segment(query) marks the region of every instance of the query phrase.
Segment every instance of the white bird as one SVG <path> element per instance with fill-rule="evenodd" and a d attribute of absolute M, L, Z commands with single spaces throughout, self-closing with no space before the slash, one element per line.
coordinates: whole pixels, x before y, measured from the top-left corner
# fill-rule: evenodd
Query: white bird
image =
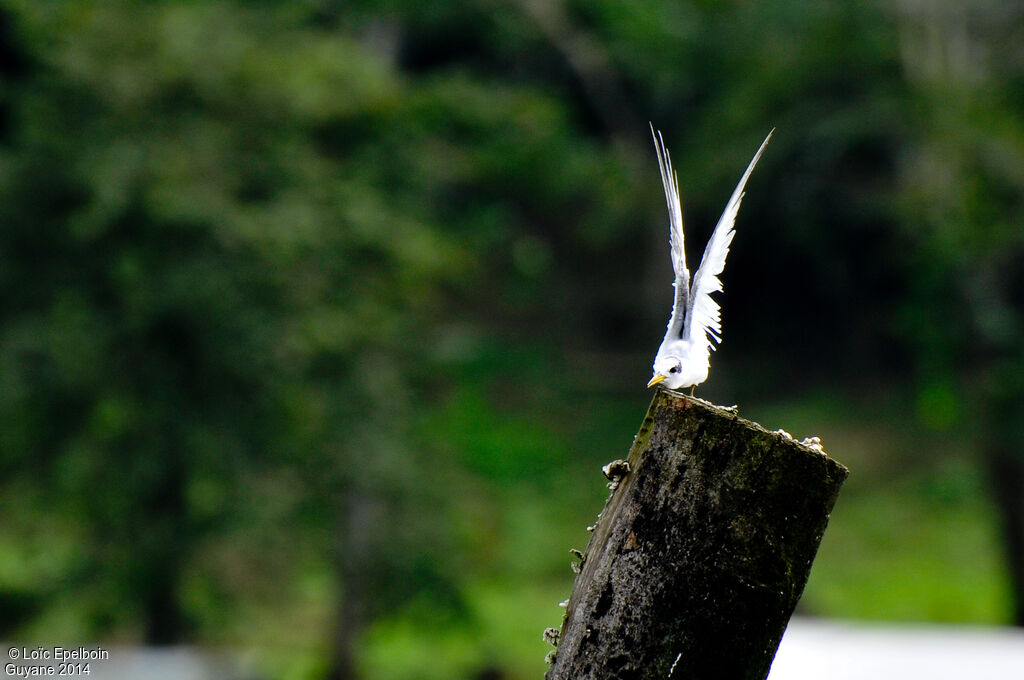
<path fill-rule="evenodd" d="M 673 308 L 666 333 L 653 362 L 653 375 L 647 387 L 662 383 L 670 389 L 692 387 L 705 381 L 709 372 L 710 352 L 721 339 L 720 306 L 710 295 L 723 289 L 719 278 L 735 234 L 734 225 L 748 179 L 774 132 L 770 132 L 744 172 L 713 232 L 691 284 L 684 251 L 683 222 L 677 176 L 661 135 L 651 126 L 670 217 L 670 249 L 675 278 L 673 285 L 675 291 Z"/>

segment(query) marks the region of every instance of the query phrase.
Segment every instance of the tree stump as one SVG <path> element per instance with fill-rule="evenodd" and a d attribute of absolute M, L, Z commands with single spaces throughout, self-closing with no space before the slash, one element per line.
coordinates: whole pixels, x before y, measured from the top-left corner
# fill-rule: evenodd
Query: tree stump
<path fill-rule="evenodd" d="M 705 402 L 659 388 L 629 453 L 628 466 L 606 468 L 614 487 L 592 535 L 575 582 L 547 680 L 620 679 L 701 680 L 764 679 L 803 588 L 847 469 L 827 456 L 814 441 L 798 442 L 782 432 L 774 433 Z"/>

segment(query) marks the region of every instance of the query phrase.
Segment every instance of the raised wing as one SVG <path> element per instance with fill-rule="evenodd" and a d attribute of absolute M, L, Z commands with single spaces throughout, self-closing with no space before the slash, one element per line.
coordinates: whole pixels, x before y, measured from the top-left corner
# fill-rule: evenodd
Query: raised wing
<path fill-rule="evenodd" d="M 677 176 L 671 163 L 671 157 L 664 144 L 661 133 L 655 130 L 651 124 L 651 129 L 658 158 L 660 171 L 670 218 L 670 251 L 675 278 L 673 284 L 675 290 L 673 307 L 665 337 L 675 339 L 682 337 L 685 314 L 688 307 L 690 288 L 690 279 L 686 264 L 684 244 L 683 221 Z"/>
<path fill-rule="evenodd" d="M 691 340 L 695 349 L 703 342 L 706 349 L 714 349 L 712 342 L 719 343 L 721 339 L 720 306 L 710 295 L 722 291 L 722 283 L 718 277 L 722 273 L 731 243 L 735 235 L 734 226 L 748 179 L 774 133 L 774 128 L 768 135 L 746 169 L 724 210 L 706 247 L 701 263 L 693 278 L 682 336 Z"/>

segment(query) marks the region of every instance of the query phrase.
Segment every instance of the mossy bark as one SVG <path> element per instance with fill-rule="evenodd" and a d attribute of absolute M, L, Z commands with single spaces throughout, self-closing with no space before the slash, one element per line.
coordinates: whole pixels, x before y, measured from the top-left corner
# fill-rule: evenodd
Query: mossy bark
<path fill-rule="evenodd" d="M 620 679 L 761 680 L 766 677 L 783 633 L 805 585 L 832 508 L 848 470 L 822 452 L 737 417 L 734 413 L 667 390 L 658 390 L 628 456 L 629 469 L 610 496 L 593 533 L 571 595 L 557 650 L 546 680 Z"/>

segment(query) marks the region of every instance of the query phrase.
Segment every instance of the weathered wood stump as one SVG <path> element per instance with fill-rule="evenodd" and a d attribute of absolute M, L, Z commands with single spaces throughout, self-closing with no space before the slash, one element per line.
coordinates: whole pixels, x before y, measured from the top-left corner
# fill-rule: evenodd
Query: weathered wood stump
<path fill-rule="evenodd" d="M 831 511 L 848 470 L 813 445 L 802 444 L 782 433 L 773 433 L 728 411 L 674 392 L 658 390 L 628 456 L 628 469 L 609 497 L 589 543 L 570 598 L 557 649 L 547 680 L 619 679 L 702 680 L 764 679 L 806 581 Z"/>

